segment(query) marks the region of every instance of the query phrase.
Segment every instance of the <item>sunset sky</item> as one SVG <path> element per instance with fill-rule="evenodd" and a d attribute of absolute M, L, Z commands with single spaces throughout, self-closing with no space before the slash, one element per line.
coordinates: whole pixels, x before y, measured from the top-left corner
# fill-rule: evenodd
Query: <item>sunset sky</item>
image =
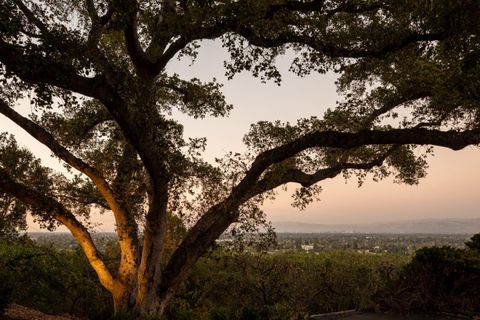
<path fill-rule="evenodd" d="M 463 150 L 455 152 L 437 147 L 434 158 L 430 158 L 427 178 L 422 180 L 418 186 L 410 186 L 394 184 L 391 179 L 376 183 L 368 181 L 359 189 L 355 180 L 346 181 L 341 177 L 322 182 L 323 191 L 321 195 L 321 201 L 310 205 L 306 210 L 301 212 L 290 206 L 290 194 L 282 193 L 276 201 L 267 203 L 264 208 L 271 220 L 278 221 L 291 221 L 312 222 L 325 224 L 385 222 L 399 220 L 433 218 L 480 217 L 480 192 L 478 186 L 480 179 L 480 148 L 469 147 Z M 172 115 L 185 125 L 185 135 L 193 137 L 207 136 L 208 142 L 205 156 L 209 161 L 230 151 L 240 152 L 244 150 L 242 138 L 249 128 L 250 124 L 262 120 L 272 120 L 295 121 L 300 117 L 322 116 L 327 107 L 333 107 L 340 98 L 336 92 L 334 74 L 320 75 L 316 74 L 305 78 L 300 78 L 288 71 L 288 57 L 282 58 L 279 64 L 284 76 L 282 86 L 277 86 L 274 82 L 263 84 L 257 79 L 246 73 L 237 76 L 232 80 L 227 80 L 224 75 L 223 62 L 228 56 L 217 42 L 206 42 L 201 49 L 198 59 L 192 67 L 189 60 L 172 62 L 169 66 L 169 72 L 175 72 L 184 78 L 196 77 L 208 81 L 215 77 L 220 82 L 225 84 L 223 90 L 228 102 L 234 105 L 234 109 L 228 118 L 195 120 L 176 114 Z M 0 131 L 7 131 L 16 134 L 18 142 L 28 146 L 50 166 L 58 166 L 58 160 L 48 159 L 49 151 L 35 142 L 1 115 L 0 118 Z M 104 216 L 96 220 L 103 224 L 97 228 L 103 231 L 113 230 L 113 221 L 110 217 Z M 23 105 L 20 111 L 25 114 L 31 109 L 28 105 Z M 37 227 L 33 225 L 29 231 L 36 231 Z"/>

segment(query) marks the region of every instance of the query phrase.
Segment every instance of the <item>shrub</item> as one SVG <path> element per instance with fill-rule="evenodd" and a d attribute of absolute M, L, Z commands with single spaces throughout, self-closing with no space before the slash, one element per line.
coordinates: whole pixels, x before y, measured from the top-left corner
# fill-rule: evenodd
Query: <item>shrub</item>
<path fill-rule="evenodd" d="M 416 311 L 429 312 L 438 312 L 471 313 L 480 312 L 480 255 L 477 251 L 471 250 L 454 249 L 449 247 L 433 247 L 418 250 L 414 258 L 402 271 L 398 280 L 391 283 L 387 290 L 378 295 L 378 300 L 383 308 L 404 312 Z"/>
<path fill-rule="evenodd" d="M 0 269 L 0 275 L 1 291 L 5 292 L 9 300 L 44 312 L 57 314 L 66 313 L 89 317 L 91 319 L 103 319 L 108 318 L 112 310 L 112 305 L 110 297 L 99 285 L 95 274 L 80 251 L 76 250 L 69 250 L 59 251 L 52 248 L 38 247 L 31 243 L 15 243 L 0 241 L 0 265 L 9 267 Z M 2 277 L 10 280 L 1 282 Z"/>
<path fill-rule="evenodd" d="M 191 318 L 204 319 L 304 319 L 310 314 L 336 311 L 355 308 L 361 309 L 374 308 L 373 294 L 383 289 L 390 279 L 394 278 L 396 271 L 406 264 L 407 258 L 393 255 L 368 255 L 346 252 L 313 254 L 299 253 L 280 253 L 266 254 L 246 253 L 238 254 L 218 251 L 206 258 L 201 259 L 172 304 L 168 319 L 176 319 L 180 310 L 184 314 L 188 313 Z"/>
<path fill-rule="evenodd" d="M 4 313 L 5 308 L 11 303 L 12 297 L 13 287 L 12 276 L 5 270 L 5 266 L 4 265 L 0 265 L 0 270 L 3 270 L 1 274 L 0 275 L 0 315 Z"/>

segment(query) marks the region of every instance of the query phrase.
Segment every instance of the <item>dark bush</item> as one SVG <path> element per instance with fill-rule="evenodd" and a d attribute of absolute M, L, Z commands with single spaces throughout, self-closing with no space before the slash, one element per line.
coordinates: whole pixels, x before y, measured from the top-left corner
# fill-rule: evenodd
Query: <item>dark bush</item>
<path fill-rule="evenodd" d="M 475 251 L 478 253 L 480 253 L 480 232 L 479 234 L 475 234 L 470 240 L 465 243 L 466 247 L 471 250 Z"/>
<path fill-rule="evenodd" d="M 298 253 L 281 253 L 263 254 L 249 253 L 237 254 L 217 251 L 210 256 L 200 260 L 191 275 L 185 283 L 183 289 L 175 298 L 168 312 L 168 319 L 177 319 L 184 315 L 197 319 L 237 319 L 269 319 L 273 320 L 292 319 L 304 319 L 310 314 L 337 311 L 356 308 L 361 309 L 374 308 L 373 294 L 384 287 L 387 282 L 395 276 L 395 272 L 408 262 L 405 257 L 386 255 L 370 255 L 342 252 L 314 254 Z"/>
<path fill-rule="evenodd" d="M 383 308 L 402 312 L 420 311 L 425 312 L 447 312 L 472 314 L 480 312 L 480 255 L 477 251 L 471 250 L 454 249 L 449 247 L 434 247 L 418 250 L 412 261 L 403 269 L 398 280 L 391 283 L 388 289 L 378 294 L 378 301 Z"/>
<path fill-rule="evenodd" d="M 175 296 L 167 311 L 165 318 L 175 320 L 199 319 L 214 320 L 267 319 L 271 320 L 304 319 L 310 314 L 337 311 L 354 308 L 362 309 L 375 307 L 372 297 L 375 292 L 384 289 L 385 285 L 407 261 L 405 257 L 389 255 L 369 255 L 346 252 L 311 254 L 297 252 L 264 254 L 246 253 L 240 254 L 218 250 L 199 260 L 190 276 L 184 284 L 180 293 Z M 30 243 L 22 244 L 8 244 L 0 241 L 0 263 L 10 268 L 0 268 L 0 280 L 11 277 L 13 281 L 8 287 L 5 281 L 5 295 L 14 302 L 49 313 L 66 313 L 87 317 L 92 320 L 111 318 L 113 309 L 110 295 L 100 287 L 93 271 L 80 250 L 61 250 L 36 246 Z M 118 252 L 112 247 L 104 252 L 113 265 Z M 127 319 L 130 317 L 119 315 L 115 318 Z"/>
<path fill-rule="evenodd" d="M 5 266 L 1 265 L 0 266 L 0 270 L 4 270 L 0 274 L 0 315 L 4 313 L 5 308 L 11 303 L 12 298 L 12 294 L 14 286 L 13 284 L 11 275 L 5 270 Z"/>
<path fill-rule="evenodd" d="M 0 241 L 0 295 L 6 295 L 5 300 L 0 296 L 0 301 L 5 301 L 13 302 L 48 313 L 58 314 L 67 313 L 87 317 L 91 319 L 106 319 L 111 315 L 112 309 L 111 299 L 107 292 L 101 288 L 95 274 L 87 262 L 82 252 L 78 250 L 65 250 L 61 251 L 50 248 L 36 246 L 31 243 L 16 243 Z"/>

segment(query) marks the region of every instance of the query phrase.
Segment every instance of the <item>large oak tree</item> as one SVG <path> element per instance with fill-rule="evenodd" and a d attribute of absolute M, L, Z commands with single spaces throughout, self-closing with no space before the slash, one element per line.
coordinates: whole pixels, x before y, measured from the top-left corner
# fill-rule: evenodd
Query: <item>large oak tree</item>
<path fill-rule="evenodd" d="M 275 189 L 288 183 L 299 184 L 294 203 L 301 207 L 313 200 L 319 191 L 318 182 L 342 174 L 357 174 L 361 180 L 369 172 L 377 179 L 393 174 L 400 182 L 415 183 L 425 175 L 425 157 L 416 146 L 435 145 L 457 150 L 480 143 L 480 79 L 479 2 L 474 0 L 453 1 L 323 0 L 62 0 L 0 0 L 0 112 L 26 131 L 64 162 L 69 171 L 63 174 L 46 167 L 5 132 L 0 137 L 0 190 L 2 217 L 28 212 L 49 229 L 63 223 L 75 236 L 103 286 L 112 294 L 116 309 L 141 314 L 162 312 L 195 263 L 232 224 L 243 223 L 245 230 L 250 231 L 251 223 L 265 220 L 259 208 L 264 198 L 272 196 Z M 280 82 L 281 77 L 273 61 L 287 50 L 295 52 L 292 68 L 299 76 L 333 69 L 340 74 L 338 85 L 346 99 L 335 108 L 295 124 L 260 122 L 253 125 L 244 140 L 249 150 L 244 154 L 231 154 L 213 164 L 201 159 L 205 139 L 184 139 L 181 125 L 170 116 L 172 108 L 196 118 L 227 116 L 232 106 L 226 103 L 219 83 L 183 79 L 164 70 L 175 57 L 195 57 L 198 46 L 205 39 L 219 39 L 232 57 L 225 65 L 228 76 L 247 70 L 255 76 Z M 91 210 L 99 210 L 114 216 L 121 256 L 118 270 L 110 270 L 92 240 L 87 222 Z M 189 228 L 182 241 L 171 255 L 164 254 L 169 213 L 185 219 Z M 26 118 L 15 110 L 18 102 L 32 103 L 33 114 Z"/>

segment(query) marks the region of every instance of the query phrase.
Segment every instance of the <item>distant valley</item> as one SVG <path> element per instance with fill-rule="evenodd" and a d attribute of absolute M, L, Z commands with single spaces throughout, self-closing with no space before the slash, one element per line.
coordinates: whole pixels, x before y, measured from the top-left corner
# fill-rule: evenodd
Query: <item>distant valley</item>
<path fill-rule="evenodd" d="M 309 223 L 285 221 L 273 221 L 272 223 L 277 233 L 380 233 L 403 234 L 471 234 L 480 233 L 480 218 L 476 218 L 464 219 L 460 218 L 458 219 L 431 219 L 413 220 L 397 221 L 385 223 L 357 224 L 327 224 Z"/>

